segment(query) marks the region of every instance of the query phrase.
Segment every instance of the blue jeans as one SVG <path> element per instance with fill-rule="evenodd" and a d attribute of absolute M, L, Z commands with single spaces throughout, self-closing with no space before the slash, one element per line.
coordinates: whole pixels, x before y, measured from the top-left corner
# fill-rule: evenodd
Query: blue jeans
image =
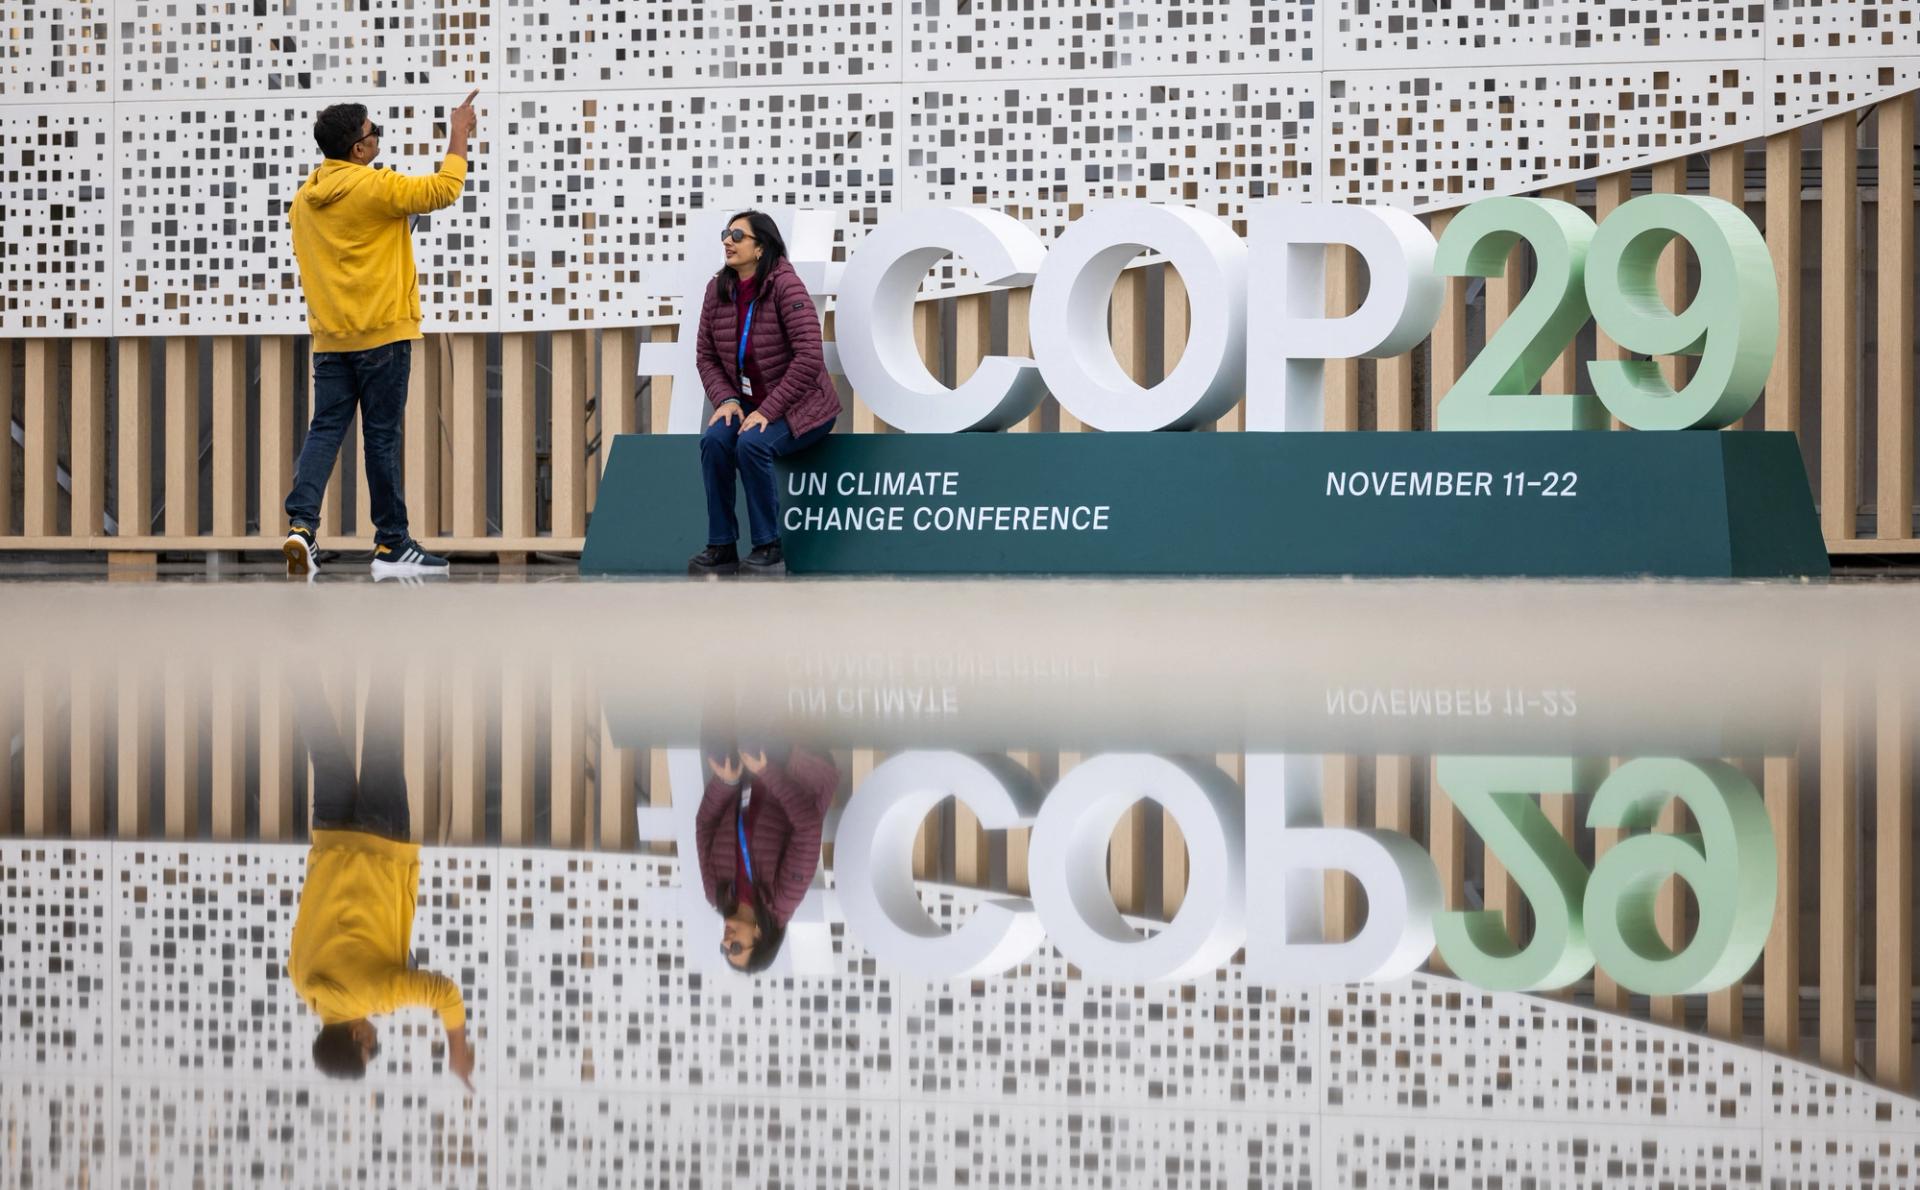
<path fill-rule="evenodd" d="M 296 465 L 294 484 L 284 503 L 289 523 L 317 528 L 323 492 L 356 409 L 360 412 L 370 510 L 376 544 L 396 546 L 408 540 L 408 514 L 404 503 L 401 473 L 401 435 L 411 362 L 411 341 L 403 340 L 362 351 L 313 354 L 312 419 Z"/>
<path fill-rule="evenodd" d="M 806 448 L 831 433 L 833 422 L 827 422 L 796 438 L 783 417 L 744 435 L 738 431 L 742 419 L 715 422 L 706 428 L 701 437 L 701 459 L 709 519 L 708 545 L 732 545 L 740 536 L 735 511 L 735 478 L 737 474 L 746 494 L 752 542 L 756 548 L 779 539 L 779 500 L 773 465 L 774 460 Z"/>

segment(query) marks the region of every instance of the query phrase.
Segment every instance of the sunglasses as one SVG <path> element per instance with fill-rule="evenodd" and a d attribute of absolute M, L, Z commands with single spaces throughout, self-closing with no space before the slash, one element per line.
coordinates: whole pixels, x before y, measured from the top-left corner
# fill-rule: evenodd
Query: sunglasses
<path fill-rule="evenodd" d="M 376 123 L 371 123 L 369 132 L 356 140 L 355 145 L 367 139 L 376 139 L 383 136 L 383 129 Z"/>
<path fill-rule="evenodd" d="M 746 948 L 744 944 L 737 942 L 722 942 L 719 947 L 722 955 L 728 957 L 736 957 L 744 953 Z"/>
<path fill-rule="evenodd" d="M 720 237 L 723 242 L 731 242 L 736 244 L 748 239 L 757 239 L 741 229 L 729 228 L 720 232 Z"/>

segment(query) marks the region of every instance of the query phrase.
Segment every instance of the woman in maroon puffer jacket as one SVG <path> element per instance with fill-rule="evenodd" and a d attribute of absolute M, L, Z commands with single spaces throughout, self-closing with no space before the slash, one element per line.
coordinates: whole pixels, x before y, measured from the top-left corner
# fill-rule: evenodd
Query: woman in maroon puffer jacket
<path fill-rule="evenodd" d="M 755 974 L 770 965 L 783 944 L 786 927 L 813 882 L 822 849 L 825 816 L 839 785 L 839 772 L 830 759 L 795 747 L 774 760 L 765 752 L 746 747 L 708 753 L 710 777 L 696 817 L 696 842 L 703 887 L 708 902 L 724 916 L 721 951 L 736 969 Z"/>
<path fill-rule="evenodd" d="M 735 475 L 745 489 L 753 547 L 745 562 L 750 572 L 769 573 L 784 569 L 773 461 L 811 445 L 830 432 L 841 410 L 838 391 L 825 368 L 816 307 L 786 256 L 785 245 L 773 220 L 758 210 L 737 214 L 721 236 L 726 262 L 706 289 L 695 354 L 706 397 L 715 408 L 700 441 L 709 522 L 707 548 L 689 560 L 691 574 L 738 573 Z"/>

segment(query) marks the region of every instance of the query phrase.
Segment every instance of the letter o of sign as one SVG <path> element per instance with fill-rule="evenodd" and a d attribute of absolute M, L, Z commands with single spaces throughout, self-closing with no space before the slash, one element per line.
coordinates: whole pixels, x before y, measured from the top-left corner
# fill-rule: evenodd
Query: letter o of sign
<path fill-rule="evenodd" d="M 937 979 L 998 975 L 1019 963 L 1038 947 L 1044 931 L 1029 902 L 1018 898 L 997 898 L 979 903 L 969 919 L 949 932 L 931 918 L 918 900 L 911 864 L 912 847 L 923 818 L 945 797 L 952 795 L 971 809 L 986 829 L 1007 829 L 1027 824 L 1040 797 L 1029 776 L 1003 758 L 977 759 L 952 752 L 910 752 L 896 755 L 874 769 L 853 795 L 841 816 L 835 838 L 836 887 L 850 936 L 877 957 L 919 977 Z"/>
<path fill-rule="evenodd" d="M 1125 202 L 1097 208 L 1072 224 L 1053 245 L 1034 285 L 1030 319 L 1033 350 L 1048 388 L 1066 409 L 1086 424 L 1107 431 L 1191 429 L 1217 419 L 1233 407 L 1244 389 L 1246 328 L 1246 247 L 1238 236 L 1218 220 L 1190 208 Z M 1161 252 L 1185 282 L 1191 304 L 1189 342 L 1176 368 L 1159 384 L 1146 389 L 1126 374 L 1115 357 L 1107 326 L 1108 299 L 1127 265 L 1144 250 Z"/>
<path fill-rule="evenodd" d="M 1224 774 L 1210 768 L 1190 768 L 1161 757 L 1144 754 L 1107 754 L 1085 761 L 1061 780 L 1044 802 L 1032 832 L 1028 862 L 1033 899 L 1048 936 L 1061 953 L 1092 977 L 1128 983 L 1192 979 L 1222 967 L 1240 947 L 1245 935 L 1243 801 Z M 1191 882 L 1178 915 L 1151 938 L 1141 939 L 1116 908 L 1108 885 L 1107 852 L 1112 830 L 1129 807 L 1144 796 L 1159 802 L 1179 823 L 1189 850 Z"/>

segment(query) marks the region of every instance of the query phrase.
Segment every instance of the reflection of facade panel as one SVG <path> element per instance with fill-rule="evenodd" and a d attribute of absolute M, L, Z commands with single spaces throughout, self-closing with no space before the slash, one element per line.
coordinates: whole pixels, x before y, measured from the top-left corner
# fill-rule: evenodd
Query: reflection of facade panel
<path fill-rule="evenodd" d="M 126 991 L 97 1025 L 117 1066 L 111 1091 L 104 1070 L 10 1047 L 6 1065 L 35 1075 L 7 1080 L 0 1111 L 47 1133 L 45 1174 L 112 1170 L 118 1179 L 238 1176 L 258 1163 L 318 1182 L 332 1166 L 327 1144 L 368 1145 L 463 1185 L 486 1171 L 522 1185 L 670 1154 L 691 1168 L 782 1167 L 793 1185 L 886 1184 L 897 1160 L 916 1170 L 944 1152 L 977 1177 L 1039 1167 L 1074 1185 L 1139 1161 L 1178 1160 L 1235 1180 L 1331 1177 L 1338 1169 L 1531 1168 L 1553 1181 L 1616 1160 L 1622 1185 L 1655 1185 L 1712 1139 L 1736 1169 L 1837 1173 L 1872 1132 L 1883 1162 L 1920 1147 L 1920 1103 L 1755 1050 L 1542 998 L 1488 993 L 1432 975 L 1380 986 L 1278 992 L 1248 984 L 1235 964 L 1196 983 L 1120 988 L 1086 981 L 1050 946 L 1001 978 L 928 984 L 874 962 L 836 923 L 833 967 L 818 977 L 760 983 L 697 971 L 683 952 L 707 937 L 679 916 L 677 860 L 652 855 L 425 848 L 417 939 L 438 967 L 462 971 L 482 1055 L 477 1106 L 467 1107 L 439 1069 L 430 1017 L 394 1020 L 377 1095 L 317 1079 L 305 1060 L 310 1035 L 270 956 L 290 927 L 299 844 L 92 844 L 69 882 L 48 875 L 74 857 L 29 841 L 0 844 L 0 868 L 34 876 L 10 893 L 9 920 L 94 917 L 111 897 L 116 941 L 105 978 Z M 43 948 L 7 931 L 0 994 L 11 1004 L 42 991 Z M 985 893 L 930 884 L 922 892 L 940 921 L 958 920 Z M 209 1126 L 242 1128 L 247 1142 L 212 1154 L 195 1139 Z M 64 1034 L 66 1049 L 101 1054 L 85 1031 Z M 78 929 L 74 946 L 97 952 L 97 930 Z M 179 1075 L 201 1082 L 180 1099 Z"/>

